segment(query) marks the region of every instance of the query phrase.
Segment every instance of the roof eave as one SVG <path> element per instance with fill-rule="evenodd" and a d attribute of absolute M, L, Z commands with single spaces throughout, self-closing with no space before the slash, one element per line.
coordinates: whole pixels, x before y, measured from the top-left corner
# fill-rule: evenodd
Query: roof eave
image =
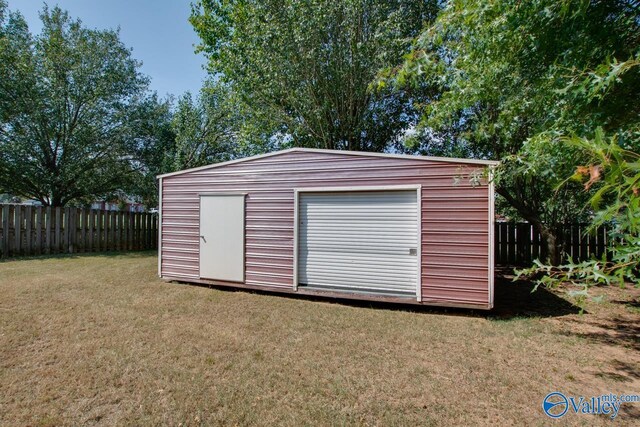
<path fill-rule="evenodd" d="M 342 155 L 354 155 L 412 160 L 419 160 L 439 162 L 459 163 L 480 165 L 487 166 L 496 166 L 500 164 L 499 161 L 475 159 L 468 159 L 444 157 L 424 156 L 403 154 L 381 153 L 335 150 L 304 148 L 297 147 L 253 156 L 212 164 L 159 175 L 155 176 L 158 179 L 204 170 L 257 159 L 270 157 L 283 154 L 290 152 L 304 152 L 327 153 Z"/>

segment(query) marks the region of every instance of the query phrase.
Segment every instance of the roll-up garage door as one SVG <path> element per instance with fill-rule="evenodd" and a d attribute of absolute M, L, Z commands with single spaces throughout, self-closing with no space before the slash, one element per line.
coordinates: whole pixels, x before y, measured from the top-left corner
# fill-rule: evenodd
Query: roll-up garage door
<path fill-rule="evenodd" d="M 418 278 L 418 221 L 417 194 L 415 190 L 397 191 L 367 191 L 299 193 L 299 212 L 298 281 L 299 285 L 336 291 L 360 292 L 387 295 L 416 297 Z"/>

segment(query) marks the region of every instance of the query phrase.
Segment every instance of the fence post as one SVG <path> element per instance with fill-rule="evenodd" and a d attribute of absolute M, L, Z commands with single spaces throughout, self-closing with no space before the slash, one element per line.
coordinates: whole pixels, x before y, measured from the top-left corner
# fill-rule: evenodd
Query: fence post
<path fill-rule="evenodd" d="M 69 253 L 75 253 L 76 251 L 76 221 L 77 216 L 76 213 L 76 208 L 69 208 L 69 221 L 68 219 L 69 229 L 68 235 L 69 241 Z"/>
<path fill-rule="evenodd" d="M 109 251 L 109 210 L 104 210 L 101 215 L 102 221 L 101 220 L 102 232 L 102 246 L 101 250 L 105 252 Z"/>
<path fill-rule="evenodd" d="M 524 256 L 527 263 L 532 261 L 532 239 L 533 241 L 532 235 L 535 231 L 533 225 L 529 223 L 525 225 L 526 236 L 524 244 Z"/>
<path fill-rule="evenodd" d="M 597 228 L 596 235 L 597 244 L 596 242 L 598 257 L 602 257 L 602 254 L 604 254 L 606 250 L 606 226 L 602 226 Z M 607 258 L 608 260 L 608 256 L 607 254 Z"/>
<path fill-rule="evenodd" d="M 32 255 L 32 224 L 33 209 L 31 205 L 25 207 L 25 245 L 24 250 L 26 256 Z"/>
<path fill-rule="evenodd" d="M 111 231 L 111 225 L 112 212 L 109 210 L 105 211 L 104 227 L 105 251 L 111 251 L 112 240 Z"/>
<path fill-rule="evenodd" d="M 51 233 L 52 227 L 52 210 L 51 206 L 46 206 L 45 229 L 45 250 L 46 254 L 50 254 L 52 249 L 52 237 Z"/>
<path fill-rule="evenodd" d="M 153 245 L 152 232 L 153 222 L 153 218 L 152 214 L 146 213 L 146 218 L 147 216 L 146 223 L 146 241 L 147 245 L 146 250 L 151 249 Z"/>
<path fill-rule="evenodd" d="M 2 211 L 2 228 L 3 232 L 2 239 L 2 257 L 6 259 L 9 255 L 9 205 L 4 205 Z"/>
<path fill-rule="evenodd" d="M 85 252 L 93 252 L 94 248 L 93 247 L 93 232 L 94 216 L 93 211 L 90 207 L 87 212 L 86 221 L 87 219 L 86 226 L 87 239 L 86 242 L 86 247 Z"/>
<path fill-rule="evenodd" d="M 109 211 L 105 210 L 101 212 L 101 251 L 108 251 L 109 244 L 108 235 L 108 229 Z"/>
<path fill-rule="evenodd" d="M 580 222 L 579 227 L 580 238 L 579 255 L 579 261 L 583 261 L 589 259 L 588 250 L 588 236 L 587 229 L 588 225 Z"/>
<path fill-rule="evenodd" d="M 534 259 L 538 259 L 540 258 L 541 248 L 541 237 L 539 231 L 535 229 L 536 228 L 532 226 L 532 260 Z"/>
<path fill-rule="evenodd" d="M 99 251 L 100 249 L 101 240 L 100 227 L 100 221 L 101 211 L 97 210 L 94 211 L 94 223 L 93 227 L 94 233 L 94 240 L 93 251 Z"/>
<path fill-rule="evenodd" d="M 87 216 L 85 208 L 81 208 L 80 211 L 80 219 L 79 223 L 80 231 L 80 240 L 81 244 L 79 246 L 78 250 L 82 252 L 86 252 L 86 240 L 87 220 Z"/>
<path fill-rule="evenodd" d="M 141 213 L 141 225 L 140 229 L 141 233 L 142 246 L 141 249 L 146 250 L 147 248 L 147 228 L 146 230 L 147 225 L 146 220 L 147 222 L 147 214 L 145 213 Z"/>
<path fill-rule="evenodd" d="M 22 228 L 22 205 L 15 205 L 14 210 L 14 235 L 15 243 L 13 255 L 15 256 L 13 257 L 21 255 L 22 245 L 22 232 L 21 234 Z"/>
<path fill-rule="evenodd" d="M 115 227 L 116 229 L 116 220 L 117 212 L 110 212 L 110 221 L 111 219 L 110 225 L 111 223 L 110 230 L 110 250 L 115 252 L 116 248 L 116 244 L 115 240 L 116 232 Z"/>
<path fill-rule="evenodd" d="M 130 212 L 129 217 L 129 229 L 128 236 L 129 242 L 128 249 L 130 250 L 134 250 L 134 230 L 135 216 L 135 212 Z"/>
<path fill-rule="evenodd" d="M 121 216 L 122 212 L 121 211 L 117 211 L 115 212 L 114 227 L 114 250 L 116 251 L 120 251 L 120 245 L 121 241 L 120 236 L 120 232 Z"/>
<path fill-rule="evenodd" d="M 36 230 L 35 237 L 35 254 L 40 255 L 42 252 L 42 221 L 43 211 L 41 206 L 37 206 L 35 212 L 35 226 Z"/>
<path fill-rule="evenodd" d="M 155 226 L 155 222 L 156 214 L 150 213 L 150 227 L 149 231 L 150 239 L 150 249 L 154 249 L 155 247 L 155 232 L 154 234 Z"/>
<path fill-rule="evenodd" d="M 68 253 L 69 249 L 69 236 L 70 222 L 69 207 L 62 209 L 63 218 L 62 219 L 62 253 Z"/>
<path fill-rule="evenodd" d="M 158 236 L 158 223 L 159 215 L 154 213 L 153 218 L 153 248 L 157 248 L 159 247 Z"/>
<path fill-rule="evenodd" d="M 569 252 L 571 253 L 571 259 L 575 262 L 580 262 L 580 252 L 579 254 L 580 246 L 580 226 L 577 224 L 571 224 L 571 241 L 570 248 Z"/>
<path fill-rule="evenodd" d="M 127 238 L 128 220 L 128 214 L 125 210 L 122 213 L 121 223 L 120 228 L 121 226 L 121 250 L 125 251 L 128 250 Z"/>
<path fill-rule="evenodd" d="M 143 213 L 137 212 L 136 215 L 137 219 L 136 220 L 136 230 L 137 250 L 141 250 L 143 249 L 142 232 L 141 234 L 142 226 L 142 217 Z"/>
<path fill-rule="evenodd" d="M 56 206 L 55 211 L 54 228 L 54 243 L 53 247 L 54 249 L 54 253 L 59 253 L 61 244 L 61 208 Z"/>
<path fill-rule="evenodd" d="M 516 228 L 515 224 L 509 223 L 508 228 L 508 260 L 509 264 L 514 265 L 516 262 Z"/>

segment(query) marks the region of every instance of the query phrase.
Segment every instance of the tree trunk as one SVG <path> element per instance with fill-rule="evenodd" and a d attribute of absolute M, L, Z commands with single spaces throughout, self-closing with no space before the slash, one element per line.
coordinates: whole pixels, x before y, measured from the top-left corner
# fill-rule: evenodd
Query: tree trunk
<path fill-rule="evenodd" d="M 537 212 L 534 212 L 523 203 L 517 199 L 506 189 L 498 187 L 495 191 L 505 198 L 510 205 L 515 208 L 522 217 L 527 221 L 532 224 L 535 230 L 540 233 L 542 241 L 542 251 L 541 256 L 543 261 L 555 266 L 561 264 L 561 248 L 560 246 L 561 240 L 556 227 L 552 224 L 546 224 L 542 222 Z"/>
<path fill-rule="evenodd" d="M 52 207 L 63 207 L 62 196 L 62 194 L 58 192 L 54 191 L 51 195 L 50 200 L 50 204 L 48 204 Z"/>
<path fill-rule="evenodd" d="M 541 229 L 537 230 L 541 233 L 542 242 L 544 245 L 542 253 L 543 260 L 550 264 L 555 266 L 561 264 L 561 249 L 559 243 L 559 239 L 555 230 L 542 224 Z M 534 228 L 538 228 L 535 224 Z"/>

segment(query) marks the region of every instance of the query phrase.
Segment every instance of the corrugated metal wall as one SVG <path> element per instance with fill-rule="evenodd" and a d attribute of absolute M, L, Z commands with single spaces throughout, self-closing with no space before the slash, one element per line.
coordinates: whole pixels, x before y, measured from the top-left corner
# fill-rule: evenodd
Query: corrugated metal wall
<path fill-rule="evenodd" d="M 298 187 L 422 185 L 422 302 L 487 306 L 489 300 L 490 188 L 483 179 L 481 186 L 473 187 L 467 178 L 472 171 L 482 171 L 482 165 L 444 162 L 421 159 L 378 157 L 331 152 L 289 151 L 280 154 L 162 178 L 162 277 L 185 280 L 198 279 L 199 221 L 199 194 L 210 192 L 246 192 L 246 284 L 278 289 L 293 287 L 294 188 Z"/>

